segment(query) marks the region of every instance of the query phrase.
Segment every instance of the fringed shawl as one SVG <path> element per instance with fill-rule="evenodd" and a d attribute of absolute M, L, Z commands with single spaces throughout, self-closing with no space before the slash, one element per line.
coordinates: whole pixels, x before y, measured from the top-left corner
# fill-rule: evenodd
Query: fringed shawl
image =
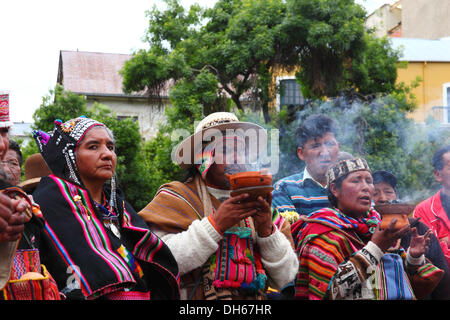
<path fill-rule="evenodd" d="M 358 219 L 353 218 L 342 213 L 339 210 L 330 208 L 323 208 L 305 217 L 301 217 L 301 220 L 292 225 L 292 231 L 296 248 L 298 249 L 305 245 L 308 240 L 329 231 L 337 228 L 350 234 L 352 234 L 351 238 L 358 239 L 354 242 L 359 242 L 364 245 L 371 237 L 375 228 L 381 221 L 381 216 L 373 208 L 369 210 L 365 216 Z"/>
<path fill-rule="evenodd" d="M 153 199 L 139 214 L 150 225 L 154 225 L 163 231 L 169 233 L 177 233 L 187 230 L 191 223 L 197 219 L 201 219 L 211 214 L 213 209 L 220 207 L 220 201 L 215 198 L 210 196 L 201 180 L 200 174 L 194 178 L 185 183 L 177 181 L 162 185 Z"/>
<path fill-rule="evenodd" d="M 421 266 L 413 274 L 407 273 L 408 279 L 402 265 L 402 258 L 406 259 L 406 252 L 399 246 L 388 250 L 393 253 L 384 254 L 374 270 L 375 283 L 371 285 L 370 291 L 366 291 L 366 295 L 362 294 L 361 283 L 357 281 L 360 277 L 365 282 L 368 278 L 367 259 L 366 255 L 370 256 L 367 250 L 361 250 L 369 241 L 374 228 L 380 221 L 380 216 L 375 210 L 371 209 L 366 216 L 357 220 L 344 215 L 336 209 L 324 208 L 306 217 L 301 217 L 299 221 L 292 225 L 292 231 L 295 241 L 296 251 L 300 261 L 300 265 L 295 285 L 295 299 L 322 299 L 332 292 L 331 297 L 338 292 L 347 293 L 340 298 L 399 299 L 414 299 L 426 296 L 436 287 L 443 275 L 443 271 L 428 262 Z M 350 292 L 351 283 L 355 284 L 356 292 Z"/>

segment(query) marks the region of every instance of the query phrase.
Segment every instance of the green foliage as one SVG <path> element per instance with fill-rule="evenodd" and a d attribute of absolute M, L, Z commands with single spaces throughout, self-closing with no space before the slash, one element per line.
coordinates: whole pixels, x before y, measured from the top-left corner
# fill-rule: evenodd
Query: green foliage
<path fill-rule="evenodd" d="M 34 112 L 33 117 L 34 123 L 32 126 L 33 129 L 38 129 L 44 131 L 51 131 L 54 126 L 54 119 L 68 120 L 83 115 L 90 117 L 91 115 L 87 108 L 85 100 L 82 96 L 69 92 L 64 92 L 64 89 L 61 85 L 57 84 L 54 90 L 50 90 L 48 95 L 44 96 L 40 107 Z"/>
<path fill-rule="evenodd" d="M 296 155 L 297 144 L 296 137 L 296 131 L 302 121 L 312 114 L 319 113 L 326 114 L 335 120 L 340 130 L 338 137 L 342 150 L 350 153 L 354 156 L 364 157 L 373 171 L 378 170 L 387 170 L 395 174 L 399 181 L 398 188 L 400 197 L 406 201 L 418 202 L 431 195 L 439 187 L 434 180 L 432 164 L 432 156 L 438 147 L 450 143 L 450 132 L 436 123 L 429 123 L 425 125 L 418 124 L 408 117 L 411 110 L 415 109 L 414 103 L 405 99 L 405 95 L 381 95 L 368 99 L 354 93 L 349 93 L 325 102 L 318 100 L 312 102 L 306 107 L 291 114 L 285 108 L 280 112 L 276 120 L 271 125 L 280 130 L 280 169 L 274 178 L 276 180 L 304 169 L 304 164 Z"/>
<path fill-rule="evenodd" d="M 171 99 L 180 101 L 181 92 L 186 103 L 193 107 L 197 102 L 205 114 L 228 109 L 231 105 L 242 111 L 248 106 L 263 113 L 265 122 L 270 122 L 269 102 L 275 98 L 269 89 L 272 84 L 271 72 L 273 68 L 282 67 L 288 70 L 301 66 L 296 75 L 305 97 L 322 98 L 326 96 L 337 96 L 342 90 L 352 87 L 363 94 L 379 92 L 391 93 L 395 87 L 397 55 L 387 39 L 376 39 L 364 27 L 365 11 L 352 0 L 219 0 L 212 8 L 204 9 L 195 4 L 188 9 L 183 8 L 177 0 L 166 0 L 167 10 L 161 10 L 155 6 L 147 14 L 150 21 L 145 40 L 150 44 L 150 50 L 138 50 L 125 65 L 122 72 L 126 92 L 146 90 L 157 95 L 160 89 L 170 80 L 176 81 L 170 93 Z M 249 105 L 242 102 L 244 96 L 252 101 Z"/>
<path fill-rule="evenodd" d="M 358 57 L 353 60 L 351 70 L 353 71 L 349 77 L 349 82 L 350 86 L 354 84 L 358 88 L 358 92 L 362 94 L 383 93 L 391 93 L 396 89 L 397 69 L 397 64 L 399 57 L 399 51 L 394 50 L 391 46 L 391 41 L 387 38 L 377 38 L 367 33 L 363 39 L 365 44 L 365 49 Z"/>
<path fill-rule="evenodd" d="M 180 167 L 171 161 L 171 153 L 176 144 L 172 140 L 170 136 L 159 131 L 156 137 L 145 143 L 143 150 L 145 165 L 149 172 L 150 180 L 149 199 L 152 199 L 154 195 L 161 185 L 175 180 L 182 180 L 185 173 L 183 171 Z"/>
<path fill-rule="evenodd" d="M 261 105 L 265 114 L 268 114 L 268 101 L 267 89 L 270 83 L 270 77 L 262 77 L 255 81 L 255 76 L 262 72 L 266 73 L 275 62 L 274 58 L 279 34 L 279 27 L 284 13 L 284 3 L 271 0 L 248 1 L 218 1 L 213 9 L 203 9 L 194 5 L 188 11 L 181 7 L 176 0 L 166 1 L 168 9 L 162 12 L 155 7 L 148 15 L 150 19 L 147 40 L 151 46 L 150 50 L 136 52 L 130 62 L 125 65 L 122 71 L 124 78 L 124 86 L 127 91 L 136 91 L 146 89 L 153 91 L 160 84 L 172 78 L 176 81 L 174 89 L 170 93 L 172 100 L 179 98 L 177 87 L 181 86 L 185 101 L 192 105 L 192 100 L 199 101 L 205 114 L 227 109 L 229 105 L 227 94 L 238 109 L 244 110 L 240 97 L 250 90 L 255 93 L 255 100 L 263 99 Z M 258 96 L 259 91 L 264 93 Z"/>
<path fill-rule="evenodd" d="M 165 0 L 169 10 L 161 13 L 155 4 L 153 9 L 147 12 L 147 16 L 151 22 L 149 26 L 146 38 L 149 43 L 153 46 L 162 46 L 163 42 L 168 41 L 171 48 L 175 48 L 179 42 L 190 37 L 191 35 L 195 33 L 194 27 L 200 23 L 199 19 L 202 14 L 202 9 L 196 4 L 191 6 L 188 12 L 175 0 Z"/>
<path fill-rule="evenodd" d="M 351 67 L 353 60 L 360 59 L 360 55 L 364 54 L 365 46 L 364 38 L 366 33 L 364 26 L 365 12 L 360 5 L 355 4 L 353 0 L 321 0 L 317 1 L 305 0 L 298 0 L 294 1 L 287 1 L 287 16 L 283 24 L 284 32 L 290 35 L 285 46 L 291 47 L 296 54 L 295 59 L 291 59 L 289 63 L 302 66 L 296 77 L 301 84 L 305 95 L 309 97 L 320 98 L 324 96 L 337 96 L 342 89 L 347 87 L 352 73 Z"/>
<path fill-rule="evenodd" d="M 296 155 L 296 130 L 300 121 L 314 112 L 323 112 L 335 118 L 342 127 L 341 139 L 344 150 L 366 157 L 374 168 L 383 168 L 397 173 L 404 186 L 419 191 L 421 180 L 427 188 L 433 181 L 423 174 L 428 170 L 426 157 L 431 153 L 430 144 L 409 142 L 412 136 L 404 132 L 418 132 L 406 115 L 416 108 L 411 90 L 421 79 L 407 87 L 404 83 L 396 84 L 398 55 L 387 38 L 377 39 L 364 27 L 365 11 L 352 0 L 218 0 L 213 8 L 205 9 L 195 5 L 185 10 L 177 0 L 166 0 L 167 9 L 161 10 L 155 6 L 147 15 L 150 23 L 145 37 L 151 49 L 137 51 L 123 67 L 124 87 L 127 92 L 146 90 L 155 95 L 169 81 L 175 81 L 169 94 L 172 106 L 166 109 L 167 122 L 161 126 L 158 135 L 144 145 L 145 163 L 152 177 L 152 194 L 162 183 L 181 178 L 182 172 L 170 159 L 171 152 L 180 139 L 194 131 L 194 123 L 210 113 L 218 111 L 235 111 L 241 120 L 256 122 L 269 130 L 278 129 L 280 133 L 280 169 L 275 179 L 303 170 L 303 164 Z M 299 66 L 296 76 L 307 102 L 297 110 L 282 109 L 279 113 L 269 110 L 268 103 L 274 99 L 269 89 L 272 84 L 272 70 L 279 67 L 292 71 Z M 413 156 L 407 159 L 400 159 L 406 150 Z M 422 167 L 412 160 L 421 157 L 424 163 Z M 324 102 L 324 97 L 338 97 Z"/>

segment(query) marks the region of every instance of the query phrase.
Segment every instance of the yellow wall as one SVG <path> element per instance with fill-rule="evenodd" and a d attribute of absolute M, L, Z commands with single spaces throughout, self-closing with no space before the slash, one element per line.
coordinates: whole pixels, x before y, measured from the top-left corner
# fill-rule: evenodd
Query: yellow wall
<path fill-rule="evenodd" d="M 299 68 L 295 67 L 291 70 L 286 69 L 279 66 L 276 66 L 271 69 L 272 83 L 271 87 L 269 89 L 269 94 L 271 99 L 269 102 L 269 108 L 274 109 L 278 106 L 276 106 L 277 102 L 276 97 L 278 92 L 276 87 L 277 85 L 277 78 L 281 77 L 290 76 L 294 77 Z"/>
<path fill-rule="evenodd" d="M 398 68 L 398 73 L 397 82 L 403 82 L 408 86 L 418 75 L 423 79 L 419 86 L 412 91 L 416 96 L 418 108 L 411 116 L 416 122 L 424 122 L 428 116 L 437 116 L 438 113 L 432 111 L 432 106 L 444 106 L 443 95 L 443 84 L 449 82 L 450 82 L 450 62 L 409 62 L 406 68 Z"/>

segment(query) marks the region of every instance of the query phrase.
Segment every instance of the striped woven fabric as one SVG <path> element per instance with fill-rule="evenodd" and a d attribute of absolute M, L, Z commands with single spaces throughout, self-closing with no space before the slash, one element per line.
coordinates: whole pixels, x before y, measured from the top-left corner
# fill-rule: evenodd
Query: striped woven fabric
<path fill-rule="evenodd" d="M 295 299 L 322 300 L 324 297 L 330 282 L 337 269 L 338 265 L 363 246 L 358 246 L 342 234 L 335 231 L 330 231 L 310 239 L 307 244 L 301 252 L 300 256 L 300 260 L 299 272 L 296 281 Z"/>
<path fill-rule="evenodd" d="M 374 283 L 374 287 L 373 285 L 376 300 L 411 300 L 415 299 L 413 290 L 404 270 L 402 258 L 397 254 L 386 254 L 382 257 L 382 261 L 379 266 L 380 270 L 375 272 Z"/>
<path fill-rule="evenodd" d="M 224 238 L 218 244 L 220 248 L 210 257 L 202 271 L 204 281 L 195 292 L 201 292 L 192 299 L 219 299 L 232 297 L 228 288 L 240 288 L 251 292 L 263 287 L 266 279 L 259 256 L 259 249 L 254 241 L 254 226 L 250 226 L 246 220 L 246 225 L 241 221 L 238 227 L 250 227 L 252 231 L 252 236 L 243 232 L 244 229 L 226 233 Z M 188 229 L 194 220 L 206 218 L 211 212 L 205 212 L 203 203 L 200 199 L 200 183 L 201 177 L 198 173 L 195 178 L 184 183 L 174 181 L 161 187 L 153 200 L 139 213 L 151 226 L 155 226 L 167 233 L 178 233 Z M 293 246 L 290 225 L 277 211 L 273 211 L 273 220 Z M 191 290 L 189 286 L 193 279 L 198 279 L 198 274 L 195 270 L 184 275 L 181 281 L 181 287 Z M 220 206 L 220 201 L 210 195 L 213 211 Z M 255 294 L 251 293 L 252 298 L 256 298 Z"/>
<path fill-rule="evenodd" d="M 0 298 L 0 300 L 60 300 L 60 296 L 57 285 L 54 280 L 48 272 L 44 265 L 40 265 L 42 266 L 42 278 L 29 280 L 15 279 L 10 279 L 8 283 L 2 291 L 2 295 Z"/>
<path fill-rule="evenodd" d="M 215 269 L 215 279 L 213 283 L 216 288 L 242 288 L 254 292 L 264 288 L 267 277 L 266 277 L 258 251 L 255 250 L 251 235 L 252 231 L 251 227 L 233 227 L 226 231 L 223 238 L 220 242 L 215 257 L 215 262 L 211 267 Z"/>
<path fill-rule="evenodd" d="M 379 214 L 373 210 L 369 211 L 367 216 L 358 220 L 346 216 L 337 210 L 329 208 L 324 208 L 305 217 L 293 224 L 291 228 L 294 239 L 296 251 L 300 262 L 299 271 L 296 281 L 295 299 L 302 299 L 319 300 L 324 298 L 330 282 L 337 270 L 339 265 L 350 257 L 355 252 L 361 249 L 366 244 L 362 239 L 368 242 L 371 228 L 380 222 Z M 334 229 L 341 230 L 345 232 L 339 232 Z"/>
<path fill-rule="evenodd" d="M 134 282 L 134 278 L 132 273 L 128 266 L 124 264 L 120 254 L 113 249 L 102 222 L 96 215 L 92 205 L 90 204 L 88 192 L 62 179 L 51 176 L 53 180 L 58 186 L 67 203 L 69 203 L 72 209 L 73 218 L 78 222 L 84 236 L 83 242 L 87 245 L 87 249 L 93 252 L 105 263 L 105 267 L 114 272 L 116 278 L 115 280 L 119 282 Z M 71 265 L 73 270 L 78 269 L 77 273 L 81 280 L 81 288 L 84 294 L 87 296 L 93 293 L 85 274 L 85 269 L 75 268 L 76 264 L 74 261 L 78 260 L 75 255 L 70 253 L 70 250 L 62 238 L 58 236 L 54 230 L 48 233 L 56 246 L 66 253 L 64 256 L 68 265 Z M 47 217 L 46 230 L 52 229 Z"/>
<path fill-rule="evenodd" d="M 292 230 L 300 263 L 299 271 L 296 281 L 296 287 L 295 298 L 316 300 L 325 298 L 338 299 L 352 299 L 409 300 L 427 296 L 434 289 L 441 279 L 444 272 L 430 263 L 426 263 L 417 269 L 412 267 L 405 266 L 406 254 L 403 248 L 389 249 L 389 253 L 383 255 L 379 262 L 368 250 L 363 248 L 368 242 L 374 227 L 379 223 L 379 214 L 372 209 L 361 219 L 356 220 L 341 213 L 334 209 L 322 209 L 306 217 L 300 217 L 299 221 L 292 225 Z M 408 267 L 408 273 L 404 270 Z"/>
<path fill-rule="evenodd" d="M 444 276 L 445 271 L 437 267 L 430 263 L 426 263 L 417 269 L 416 273 L 413 276 L 413 280 L 410 282 L 414 290 L 415 295 L 418 299 L 422 299 L 428 296 L 436 287 Z"/>
<path fill-rule="evenodd" d="M 79 186 L 58 177 L 51 175 L 40 180 L 40 185 L 33 195 L 35 199 L 40 205 L 45 221 L 43 240 L 39 247 L 43 261 L 61 289 L 70 292 L 81 289 L 81 294 L 87 299 L 94 299 L 112 292 L 121 291 L 126 288 L 141 292 L 148 293 L 149 289 L 146 282 L 146 278 L 157 277 L 160 281 L 160 286 L 152 292 L 152 297 L 167 294 L 166 298 L 178 298 L 179 290 L 178 284 L 179 278 L 177 264 L 167 246 L 154 234 L 149 230 L 146 224 L 129 205 L 118 194 L 117 203 L 124 206 L 117 208 L 117 214 L 119 218 L 120 238 L 104 225 L 102 213 L 97 211 L 93 201 L 87 191 Z"/>
<path fill-rule="evenodd" d="M 0 300 L 60 300 L 60 297 L 57 286 L 54 280 L 48 272 L 45 266 L 40 263 L 39 252 L 37 249 L 31 249 L 27 250 L 17 250 L 11 268 L 11 275 L 7 285 L 3 288 Z M 39 278 L 27 279 L 26 274 L 35 273 L 42 275 Z"/>

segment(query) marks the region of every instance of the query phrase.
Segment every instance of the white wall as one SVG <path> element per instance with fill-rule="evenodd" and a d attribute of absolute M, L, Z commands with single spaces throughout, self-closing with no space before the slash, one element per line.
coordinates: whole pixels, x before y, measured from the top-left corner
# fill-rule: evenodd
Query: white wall
<path fill-rule="evenodd" d="M 109 97 L 95 97 L 87 96 L 87 105 L 89 109 L 96 101 L 107 106 L 118 116 L 137 117 L 140 129 L 140 133 L 144 140 L 149 140 L 157 135 L 159 123 L 164 123 L 166 120 L 164 114 L 164 110 L 167 102 L 161 101 L 162 106 L 156 101 L 150 101 L 146 99 L 121 98 Z"/>

